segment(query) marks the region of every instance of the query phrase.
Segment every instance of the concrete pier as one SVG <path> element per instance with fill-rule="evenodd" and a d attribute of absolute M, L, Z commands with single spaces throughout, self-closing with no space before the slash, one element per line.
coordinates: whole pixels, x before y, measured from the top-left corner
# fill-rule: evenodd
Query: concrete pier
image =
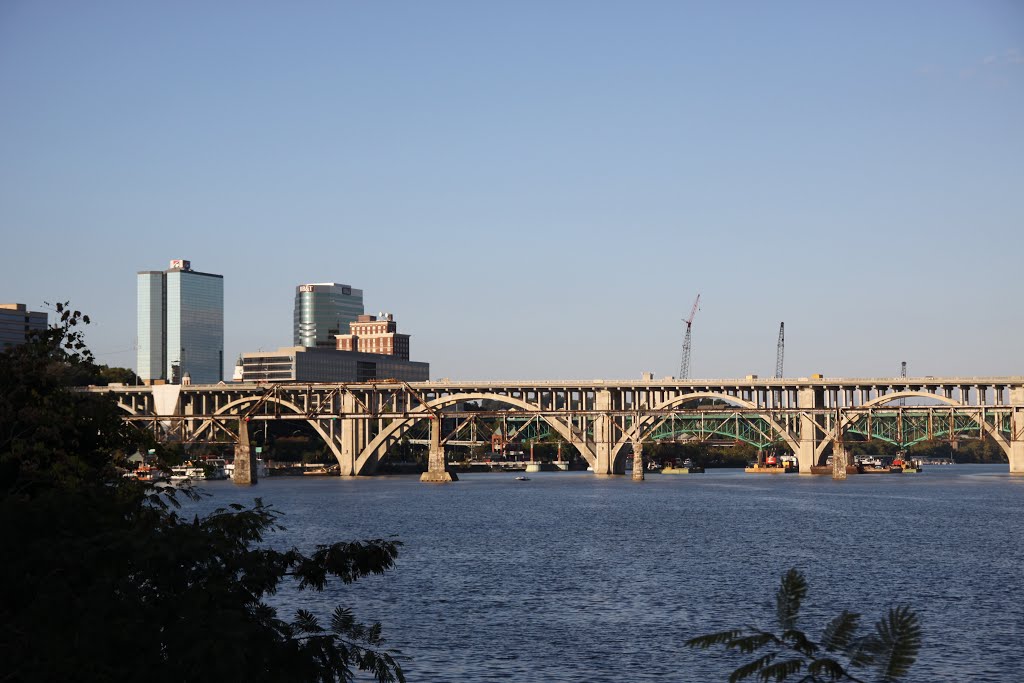
<path fill-rule="evenodd" d="M 238 442 L 235 446 L 234 469 L 232 479 L 234 484 L 247 486 L 258 484 L 258 477 L 256 465 L 256 458 L 252 457 L 250 442 L 251 436 L 250 423 L 242 418 L 239 422 L 239 431 Z"/>
<path fill-rule="evenodd" d="M 420 482 L 435 483 L 445 483 L 458 481 L 457 475 L 446 468 L 446 457 L 440 434 L 441 423 L 440 418 L 434 416 L 430 421 L 430 443 L 428 459 L 428 470 L 421 475 Z"/>
<path fill-rule="evenodd" d="M 633 457 L 633 462 L 632 479 L 635 481 L 642 481 L 645 477 L 643 453 L 643 444 L 638 440 L 634 440 L 632 443 Z"/>

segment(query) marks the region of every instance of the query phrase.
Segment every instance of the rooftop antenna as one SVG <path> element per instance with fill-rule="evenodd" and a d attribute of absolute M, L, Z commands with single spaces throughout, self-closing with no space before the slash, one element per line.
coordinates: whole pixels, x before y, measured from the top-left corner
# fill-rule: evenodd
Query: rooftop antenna
<path fill-rule="evenodd" d="M 779 331 L 777 347 L 777 358 L 776 363 L 775 378 L 783 378 L 784 350 L 784 322 L 780 322 L 780 326 Z"/>
<path fill-rule="evenodd" d="M 692 323 L 696 314 L 699 309 L 700 293 L 698 293 L 689 316 L 685 321 L 685 331 L 679 377 L 680 380 L 685 380 L 689 378 L 689 371 L 691 351 L 691 335 Z"/>

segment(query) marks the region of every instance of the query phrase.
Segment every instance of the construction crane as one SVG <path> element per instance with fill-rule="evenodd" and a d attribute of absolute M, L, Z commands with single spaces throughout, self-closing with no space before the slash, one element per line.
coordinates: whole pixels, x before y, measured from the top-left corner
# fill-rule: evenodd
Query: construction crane
<path fill-rule="evenodd" d="M 685 333 L 682 351 L 679 379 L 684 380 L 689 378 L 689 370 L 691 350 L 691 335 L 692 323 L 698 310 L 700 298 L 700 294 L 698 293 L 689 316 L 685 321 Z"/>
<path fill-rule="evenodd" d="M 784 322 L 780 322 L 780 326 L 779 331 L 777 347 L 777 358 L 776 363 L 775 378 L 783 378 L 784 346 Z"/>

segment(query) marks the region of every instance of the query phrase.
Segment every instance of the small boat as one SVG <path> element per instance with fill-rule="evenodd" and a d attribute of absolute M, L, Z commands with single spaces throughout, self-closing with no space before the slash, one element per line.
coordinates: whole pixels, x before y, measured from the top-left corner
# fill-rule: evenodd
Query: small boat
<path fill-rule="evenodd" d="M 517 481 L 528 481 L 531 479 L 525 476 L 518 476 L 514 478 Z"/>
<path fill-rule="evenodd" d="M 158 468 L 150 465 L 140 465 L 136 470 L 130 471 L 125 474 L 126 478 L 133 478 L 139 481 L 154 483 L 168 480 L 167 474 Z"/>
<path fill-rule="evenodd" d="M 923 470 L 919 462 L 902 458 L 898 456 L 892 463 L 891 470 L 907 473 L 919 473 Z"/>
<path fill-rule="evenodd" d="M 170 482 L 176 484 L 191 483 L 191 478 L 189 474 L 190 467 L 184 466 L 175 466 L 171 468 Z"/>

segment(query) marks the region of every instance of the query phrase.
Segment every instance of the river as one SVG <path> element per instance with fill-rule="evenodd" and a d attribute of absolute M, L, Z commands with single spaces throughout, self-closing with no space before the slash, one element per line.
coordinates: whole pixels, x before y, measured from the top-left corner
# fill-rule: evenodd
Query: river
<path fill-rule="evenodd" d="M 286 530 L 273 534 L 271 544 L 310 550 L 316 543 L 394 536 L 404 542 L 396 570 L 322 593 L 283 593 L 273 598 L 287 616 L 299 605 L 324 613 L 345 603 L 364 621 L 381 620 L 388 645 L 404 651 L 403 666 L 410 681 L 725 681 L 729 670 L 753 658 L 690 650 L 682 642 L 695 635 L 749 624 L 771 627 L 778 578 L 790 567 L 802 569 L 811 585 L 801 625 L 814 635 L 843 608 L 861 612 L 869 626 L 892 604 L 909 603 L 922 616 L 924 644 L 909 681 L 1003 681 L 1019 679 L 1024 668 L 1024 602 L 1020 595 L 1024 562 L 1024 477 L 1010 477 L 1005 466 L 933 466 L 918 474 L 854 476 L 845 481 L 797 475 L 747 475 L 737 470 L 713 470 L 697 475 L 649 475 L 644 483 L 583 473 L 538 473 L 521 483 L 511 474 L 465 474 L 457 484 L 422 485 L 416 477 L 334 478 L 266 478 L 250 491 L 226 482 L 204 482 L 203 509 L 259 497 L 282 512 Z"/>

